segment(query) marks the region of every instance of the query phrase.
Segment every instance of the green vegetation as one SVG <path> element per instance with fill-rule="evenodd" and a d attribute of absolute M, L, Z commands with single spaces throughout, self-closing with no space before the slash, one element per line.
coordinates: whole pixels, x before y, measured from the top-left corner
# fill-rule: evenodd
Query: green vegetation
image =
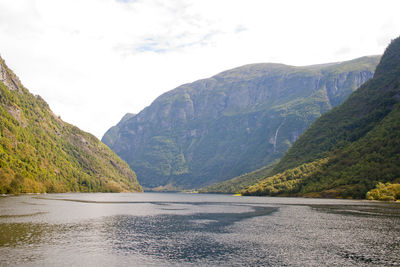
<path fill-rule="evenodd" d="M 373 78 L 358 89 L 341 105 L 322 116 L 299 138 L 280 161 L 275 166 L 272 172 L 274 176 L 268 177 L 246 190 L 246 194 L 264 195 L 279 194 L 292 194 L 306 196 L 356 198 L 365 198 L 368 191 L 372 189 L 379 183 L 394 182 L 400 175 L 400 74 L 400 39 L 395 39 L 385 52 Z M 287 177 L 288 171 L 295 170 L 305 164 L 310 164 L 318 168 L 311 173 L 307 172 L 303 175 L 299 174 L 302 179 L 294 186 L 285 183 L 280 187 L 278 192 L 265 189 L 267 184 L 272 183 L 279 177 L 281 181 L 292 180 Z M 318 163 L 322 159 L 326 162 L 322 165 Z M 374 192 L 384 191 L 380 189 Z M 375 193 L 370 193 L 371 197 Z"/>
<path fill-rule="evenodd" d="M 296 168 L 288 170 L 282 173 L 280 173 L 263 180 L 255 185 L 254 185 L 242 190 L 240 193 L 243 195 L 268 195 L 272 196 L 281 195 L 295 195 L 301 191 L 301 185 L 307 180 L 314 176 L 318 170 L 327 163 L 328 159 L 321 159 L 321 160 L 306 164 L 304 164 Z"/>
<path fill-rule="evenodd" d="M 141 184 L 148 188 L 178 188 L 187 189 L 198 188 L 230 179 L 266 166 L 281 158 L 298 137 L 322 114 L 339 104 L 361 84 L 371 78 L 379 57 L 372 56 L 339 63 L 301 67 L 297 67 L 280 64 L 253 64 L 226 71 L 210 78 L 183 85 L 160 96 L 148 107 L 135 116 L 128 116 L 106 133 L 102 140 L 133 168 L 138 174 Z M 242 189 L 247 180 L 255 182 L 260 176 L 251 174 L 216 187 L 204 189 L 215 191 L 220 189 L 224 192 Z"/>
<path fill-rule="evenodd" d="M 379 182 L 376 187 L 376 188 L 371 190 L 367 193 L 366 198 L 369 200 L 378 200 L 393 201 L 400 200 L 400 184 L 394 184 L 388 183 L 384 184 Z"/>
<path fill-rule="evenodd" d="M 16 75 L 9 70 L 2 59 L 0 59 L 0 193 L 12 194 L 46 192 L 93 192 L 97 191 L 106 192 L 140 191 L 141 187 L 137 182 L 135 173 L 114 153 L 94 136 L 80 130 L 76 127 L 66 123 L 53 114 L 46 102 L 39 96 L 35 96 L 23 87 Z"/>
<path fill-rule="evenodd" d="M 239 193 L 243 189 L 255 184 L 269 175 L 274 165 L 272 164 L 256 170 L 249 173 L 246 173 L 242 175 L 229 180 L 207 186 L 202 188 L 197 191 L 203 193 Z"/>

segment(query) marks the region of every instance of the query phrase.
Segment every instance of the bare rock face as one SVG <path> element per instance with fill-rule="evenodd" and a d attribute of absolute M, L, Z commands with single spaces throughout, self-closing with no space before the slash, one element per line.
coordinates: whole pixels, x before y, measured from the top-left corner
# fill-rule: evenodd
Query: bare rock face
<path fill-rule="evenodd" d="M 4 83 L 10 90 L 17 91 L 20 89 L 21 83 L 19 79 L 13 72 L 9 70 L 5 63 L 3 59 L 0 58 L 0 81 Z"/>
<path fill-rule="evenodd" d="M 147 187 L 154 187 L 172 185 L 176 188 L 194 188 L 231 178 L 266 165 L 281 157 L 291 145 L 308 127 L 316 119 L 323 113 L 340 104 L 348 95 L 373 76 L 374 68 L 378 64 L 379 56 L 361 58 L 345 62 L 303 67 L 297 67 L 278 64 L 253 64 L 226 71 L 210 78 L 183 85 L 158 97 L 153 103 L 138 114 L 124 119 L 105 134 L 102 140 L 129 164 L 138 174 L 141 184 Z"/>

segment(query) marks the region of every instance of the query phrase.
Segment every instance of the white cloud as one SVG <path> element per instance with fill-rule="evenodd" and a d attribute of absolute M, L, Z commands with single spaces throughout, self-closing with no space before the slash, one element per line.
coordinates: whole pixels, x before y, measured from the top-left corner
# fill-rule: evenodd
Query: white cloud
<path fill-rule="evenodd" d="M 39 94 L 48 101 L 53 110 L 65 120 L 100 137 L 127 112 L 137 113 L 161 94 L 181 84 L 208 77 L 227 69 L 250 63 L 261 62 L 278 62 L 295 65 L 303 65 L 345 60 L 365 55 L 382 53 L 387 44 L 400 33 L 400 18 L 397 14 L 400 6 L 397 1 L 324 1 L 310 0 L 304 1 L 224 0 L 90 0 L 1 0 L 0 5 L 0 53 L 32 93 Z"/>

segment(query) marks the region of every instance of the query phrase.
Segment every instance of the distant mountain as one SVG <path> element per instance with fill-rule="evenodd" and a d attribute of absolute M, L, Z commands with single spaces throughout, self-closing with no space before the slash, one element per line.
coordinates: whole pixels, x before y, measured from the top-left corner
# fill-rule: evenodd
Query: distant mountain
<path fill-rule="evenodd" d="M 64 122 L 51 111 L 47 103 L 39 96 L 34 96 L 23 86 L 18 78 L 6 65 L 4 60 L 0 58 L 0 171 L 0 193 L 66 192 L 71 191 L 89 192 L 100 191 L 105 192 L 142 191 L 141 187 L 138 183 L 134 172 L 118 156 L 91 134 L 82 131 L 76 127 Z"/>
<path fill-rule="evenodd" d="M 243 191 L 247 195 L 284 195 L 330 197 L 342 197 L 365 198 L 367 192 L 381 182 L 385 182 L 400 183 L 400 38 L 396 38 L 387 48 L 377 68 L 373 78 L 359 88 L 341 105 L 322 116 L 299 138 L 275 167 L 270 174 L 274 175 L 264 179 L 257 184 Z M 379 188 L 383 188 L 382 183 Z"/>
<path fill-rule="evenodd" d="M 302 67 L 297 67 L 280 64 L 253 64 L 226 71 L 210 78 L 183 85 L 158 97 L 152 104 L 135 116 L 130 115 L 106 132 L 102 140 L 129 164 L 138 173 L 140 182 L 143 186 L 153 188 L 195 188 L 226 180 L 269 164 L 280 158 L 297 138 L 322 114 L 341 103 L 355 89 L 372 77 L 375 67 L 379 60 L 379 56 L 371 56 L 343 62 Z"/>

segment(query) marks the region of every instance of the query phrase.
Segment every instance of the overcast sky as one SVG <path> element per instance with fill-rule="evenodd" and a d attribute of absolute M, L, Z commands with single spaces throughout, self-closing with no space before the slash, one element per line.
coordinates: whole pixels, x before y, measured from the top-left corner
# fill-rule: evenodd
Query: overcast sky
<path fill-rule="evenodd" d="M 292 65 L 307 65 L 347 60 L 367 55 L 381 54 L 390 41 L 400 34 L 400 0 L 359 1 L 351 0 L 342 1 L 234 0 L 0 0 L 0 54 L 32 93 L 41 95 L 50 105 L 53 111 L 63 119 L 101 138 L 107 129 L 117 123 L 126 112 L 137 113 L 150 104 L 157 96 L 182 84 L 209 77 L 228 69 L 251 63 L 274 62 Z"/>

